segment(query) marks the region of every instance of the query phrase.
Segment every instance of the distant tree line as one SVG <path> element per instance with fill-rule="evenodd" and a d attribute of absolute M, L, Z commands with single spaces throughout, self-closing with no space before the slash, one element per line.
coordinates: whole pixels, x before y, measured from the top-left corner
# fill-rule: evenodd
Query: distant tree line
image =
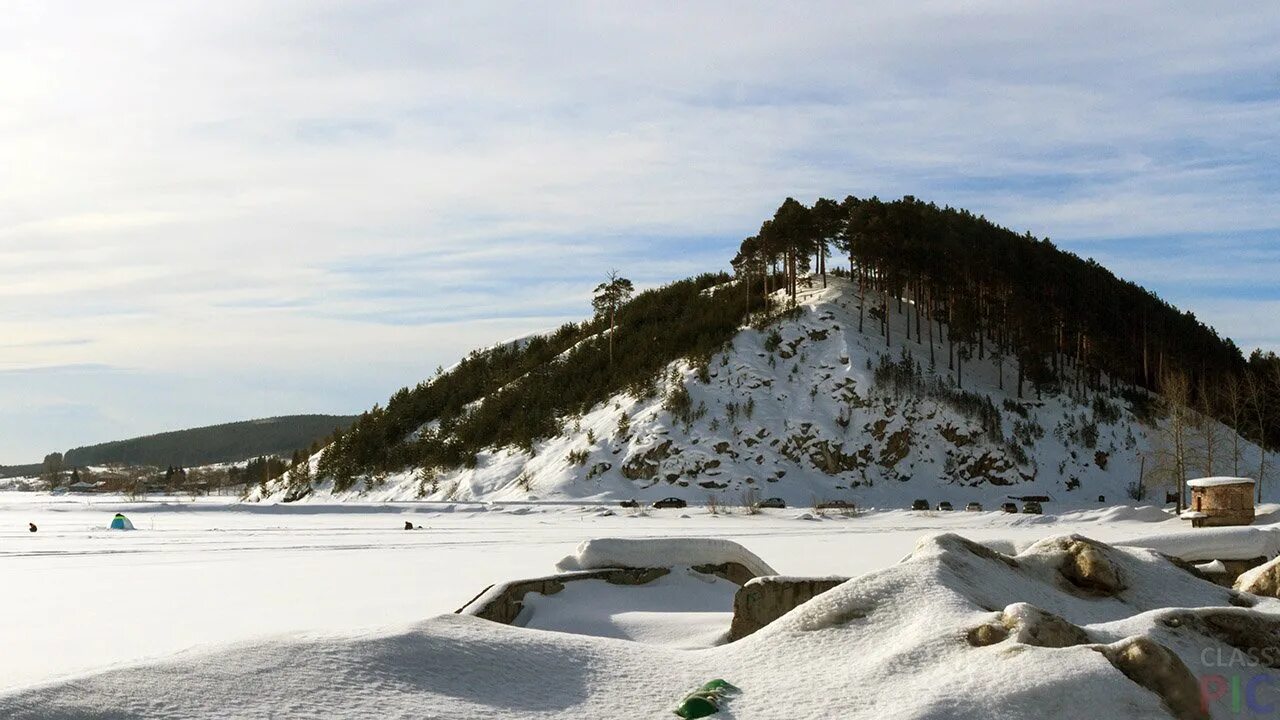
<path fill-rule="evenodd" d="M 298 415 L 246 421 L 169 432 L 72 449 L 59 459 L 66 467 L 84 467 L 94 465 L 182 466 L 186 467 L 231 462 L 267 455 L 287 455 L 295 449 L 307 447 L 354 421 L 355 417 L 324 415 Z"/>

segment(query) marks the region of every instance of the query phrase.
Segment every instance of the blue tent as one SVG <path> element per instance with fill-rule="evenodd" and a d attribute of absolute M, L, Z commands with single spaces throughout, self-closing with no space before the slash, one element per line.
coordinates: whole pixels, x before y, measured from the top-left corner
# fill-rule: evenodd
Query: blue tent
<path fill-rule="evenodd" d="M 133 530 L 135 529 L 131 521 L 126 517 L 123 514 L 117 513 L 114 517 L 110 525 L 110 529 L 119 530 Z"/>

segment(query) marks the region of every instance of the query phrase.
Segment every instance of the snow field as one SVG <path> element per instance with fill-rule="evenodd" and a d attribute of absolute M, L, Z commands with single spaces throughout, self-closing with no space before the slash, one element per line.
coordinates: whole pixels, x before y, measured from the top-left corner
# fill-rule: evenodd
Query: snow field
<path fill-rule="evenodd" d="M 246 640 L 227 647 L 225 631 L 216 644 L 156 662 L 0 694 L 0 715 L 16 718 L 135 716 L 163 718 L 214 717 L 640 718 L 666 716 L 686 691 L 719 676 L 742 688 L 722 718 L 827 717 L 1016 718 L 1169 717 L 1160 697 L 1122 674 L 1098 649 L 1139 634 L 1170 647 L 1194 674 L 1218 669 L 1204 661 L 1221 644 L 1165 622 L 1188 607 L 1232 611 L 1230 591 L 1196 579 L 1147 549 L 1115 547 L 1097 550 L 1122 580 L 1122 590 L 1102 596 L 1078 593 L 1063 585 L 1059 571 L 1078 539 L 1064 534 L 1032 541 L 1046 526 L 1005 525 L 1006 543 L 1026 546 L 1016 557 L 1001 557 L 952 533 L 928 534 L 931 516 L 888 512 L 867 522 L 913 524 L 910 558 L 861 575 L 792 611 L 761 631 L 732 644 L 689 651 L 673 646 L 703 644 L 714 629 L 713 603 L 731 590 L 678 570 L 639 595 L 588 583 L 532 602 L 524 627 L 505 626 L 466 616 L 445 615 L 401 626 L 356 630 L 353 617 L 324 631 Z M 603 518 L 557 509 L 512 516 L 497 512 L 417 514 L 442 535 L 469 521 L 500 529 L 511 520 L 523 529 L 522 543 L 583 523 L 611 525 L 649 520 L 706 531 L 738 528 L 749 548 L 773 559 L 773 539 L 787 536 L 788 527 L 816 525 L 784 517 Z M 1037 645 L 1024 632 L 1043 610 L 1076 627 L 1082 644 L 1066 647 Z M 900 531 L 868 534 L 838 531 L 856 520 L 816 524 L 841 545 L 871 549 Z M 1061 517 L 1052 532 L 1071 527 L 1131 534 L 1173 522 L 1114 521 L 1103 524 Z M 983 646 L 966 639 L 973 627 L 1003 623 L 1013 628 L 1011 637 Z M 331 576 L 331 592 L 349 597 L 367 590 Z M 344 505 L 344 526 L 360 525 L 365 514 Z M 326 517 L 317 507 L 310 515 L 283 513 L 270 520 Z M 1216 717 L 1234 717 L 1226 700 L 1212 706 Z M 783 571 L 797 570 L 790 557 L 771 560 Z M 258 598 L 244 598 L 253 611 L 271 612 Z M 383 522 L 399 515 L 371 510 L 366 516 Z M 1280 601 L 1263 600 L 1258 608 L 1274 614 Z M 254 521 L 241 517 L 239 533 L 253 533 Z M 685 553 L 703 553 L 709 544 L 698 540 Z M 605 614 L 600 610 L 626 605 L 634 612 Z M 980 517 L 969 516 L 973 531 L 986 530 Z M 210 508 L 203 513 L 217 517 L 235 510 Z M 130 540 L 165 530 L 130 533 Z M 307 525 L 288 525 L 300 535 Z"/>

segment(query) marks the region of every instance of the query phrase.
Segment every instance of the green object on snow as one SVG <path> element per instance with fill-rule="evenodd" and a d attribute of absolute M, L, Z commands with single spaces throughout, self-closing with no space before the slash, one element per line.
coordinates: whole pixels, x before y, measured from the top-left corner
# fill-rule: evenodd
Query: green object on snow
<path fill-rule="evenodd" d="M 693 695 L 686 698 L 678 707 L 674 713 L 681 718 L 691 719 L 703 718 L 718 712 L 718 706 L 715 701 L 709 698 L 698 695 Z"/>
<path fill-rule="evenodd" d="M 703 685 L 700 690 L 705 693 L 714 693 L 720 695 L 732 694 L 738 692 L 739 688 L 722 679 L 714 679 Z"/>
<path fill-rule="evenodd" d="M 718 712 L 720 703 L 725 696 L 737 693 L 739 689 L 723 679 L 716 679 L 706 683 L 696 690 L 686 696 L 674 712 L 678 716 L 687 720 L 706 717 Z"/>

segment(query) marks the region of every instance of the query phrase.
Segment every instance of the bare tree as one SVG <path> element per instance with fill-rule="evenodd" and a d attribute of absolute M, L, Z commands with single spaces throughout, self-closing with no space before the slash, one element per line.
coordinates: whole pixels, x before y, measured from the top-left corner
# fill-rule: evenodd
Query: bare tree
<path fill-rule="evenodd" d="M 1261 502 L 1263 494 L 1263 485 L 1266 472 L 1267 454 L 1266 434 L 1272 411 L 1269 395 L 1270 390 L 1267 386 L 1265 379 L 1257 376 L 1254 372 L 1246 372 L 1245 377 L 1245 386 L 1251 418 L 1254 422 L 1254 428 L 1257 432 L 1257 443 L 1259 447 L 1259 467 L 1256 480 L 1257 496 L 1257 501 Z"/>
<path fill-rule="evenodd" d="M 1213 387 L 1208 381 L 1202 380 L 1200 384 L 1194 420 L 1196 433 L 1199 441 L 1199 458 L 1202 462 L 1203 473 L 1205 477 L 1215 476 L 1215 460 L 1223 439 L 1221 424 L 1217 421 L 1214 411 L 1215 407 Z"/>
<path fill-rule="evenodd" d="M 1238 375 L 1230 374 L 1224 382 L 1222 395 L 1225 403 L 1225 409 L 1232 431 L 1230 439 L 1233 476 L 1239 476 L 1242 454 L 1242 434 L 1247 409 L 1246 402 L 1246 394 L 1241 379 Z"/>
<path fill-rule="evenodd" d="M 1177 512 L 1181 513 L 1184 506 L 1184 489 L 1188 466 L 1190 462 L 1189 440 L 1195 419 L 1195 413 L 1189 406 L 1190 387 L 1186 374 L 1174 371 L 1166 371 L 1162 376 L 1161 386 L 1163 399 L 1167 410 L 1167 417 L 1164 423 L 1158 425 L 1155 471 L 1170 478 L 1177 491 Z"/>

